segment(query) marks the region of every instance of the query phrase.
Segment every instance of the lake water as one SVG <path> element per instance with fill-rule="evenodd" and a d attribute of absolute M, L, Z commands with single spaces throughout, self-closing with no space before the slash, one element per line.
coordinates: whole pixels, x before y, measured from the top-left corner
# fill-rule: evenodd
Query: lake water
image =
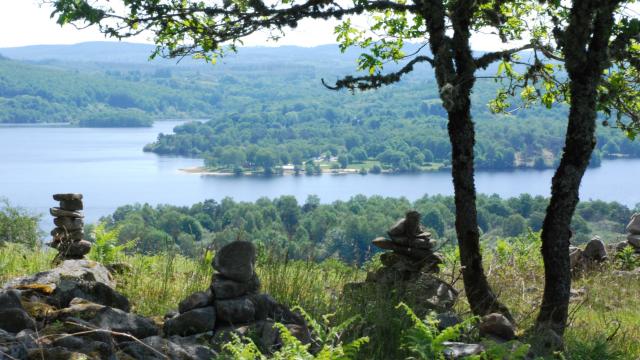
<path fill-rule="evenodd" d="M 50 196 L 55 192 L 79 192 L 84 194 L 86 221 L 93 221 L 112 212 L 119 206 L 134 203 L 189 205 L 207 199 L 219 200 L 228 196 L 237 200 L 252 201 L 262 197 L 271 198 L 287 194 L 295 195 L 302 202 L 310 194 L 316 194 L 325 202 L 347 199 L 357 194 L 403 197 L 414 200 L 426 194 L 452 194 L 453 190 L 450 174 L 446 172 L 413 174 L 381 175 L 343 175 L 259 177 L 240 177 L 204 176 L 182 172 L 178 169 L 203 165 L 201 160 L 157 155 L 143 152 L 142 147 L 156 138 L 159 132 L 170 133 L 177 122 L 157 122 L 152 128 L 130 129 L 101 129 L 58 127 L 0 127 L 0 197 L 6 197 L 13 204 L 44 215 L 44 221 L 49 224 L 48 208 L 57 204 Z M 640 159 L 623 159 L 603 162 L 600 168 L 588 170 L 581 188 L 581 198 L 617 201 L 631 207 L 640 202 Z M 519 170 L 508 172 L 479 172 L 476 176 L 478 192 L 510 197 L 525 193 L 548 196 L 553 171 Z"/>

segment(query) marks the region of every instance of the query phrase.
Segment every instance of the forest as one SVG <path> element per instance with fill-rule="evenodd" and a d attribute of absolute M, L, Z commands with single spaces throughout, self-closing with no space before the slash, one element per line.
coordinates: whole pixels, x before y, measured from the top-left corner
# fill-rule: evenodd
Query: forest
<path fill-rule="evenodd" d="M 203 249 L 213 245 L 217 247 L 236 238 L 247 239 L 291 258 L 310 260 L 338 259 L 351 264 L 361 264 L 370 259 L 377 252 L 370 241 L 385 234 L 386 229 L 403 215 L 407 209 L 416 208 L 422 215 L 422 223 L 429 228 L 440 247 L 455 247 L 456 241 L 454 226 L 454 202 L 451 196 L 425 196 L 414 202 L 401 198 L 368 197 L 357 195 L 346 201 L 338 201 L 328 204 L 321 203 L 319 197 L 311 196 L 301 204 L 292 195 L 271 199 L 264 198 L 254 202 L 239 202 L 226 198 L 219 201 L 209 200 L 187 207 L 164 205 L 154 207 L 147 204 L 126 205 L 119 208 L 111 215 L 102 219 L 108 230 L 118 229 L 119 244 L 134 243 L 133 251 L 149 254 L 170 251 L 176 251 L 186 256 L 199 256 Z M 490 247 L 494 247 L 496 239 L 519 237 L 540 231 L 549 199 L 539 196 L 535 197 L 525 194 L 517 198 L 503 199 L 497 196 L 480 195 L 478 199 L 478 216 L 483 242 Z M 634 210 L 615 202 L 585 201 L 580 204 L 572 220 L 573 243 L 577 245 L 585 243 L 597 234 L 611 244 L 624 237 L 624 226 Z"/>

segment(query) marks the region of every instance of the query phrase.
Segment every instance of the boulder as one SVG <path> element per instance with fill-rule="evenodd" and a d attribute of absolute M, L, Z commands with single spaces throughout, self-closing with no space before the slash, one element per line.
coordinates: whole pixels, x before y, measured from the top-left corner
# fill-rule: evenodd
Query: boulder
<path fill-rule="evenodd" d="M 632 246 L 636 249 L 640 249 L 640 235 L 638 235 L 632 234 L 627 237 L 627 240 L 628 244 Z"/>
<path fill-rule="evenodd" d="M 580 249 L 576 247 L 570 247 L 569 249 L 570 263 L 570 268 L 573 270 L 583 263 L 583 251 Z"/>
<path fill-rule="evenodd" d="M 458 342 L 448 342 L 448 341 L 441 344 L 445 347 L 443 353 L 446 359 L 458 359 L 465 358 L 471 356 L 480 354 L 484 351 L 484 347 L 479 344 L 470 344 Z"/>
<path fill-rule="evenodd" d="M 241 297 L 241 298 L 222 300 L 216 300 L 215 304 L 217 319 L 223 322 L 234 324 L 241 324 L 250 322 L 255 320 L 255 315 L 256 311 L 254 303 L 247 297 Z"/>
<path fill-rule="evenodd" d="M 30 317 L 26 311 L 21 308 L 17 308 L 12 308 L 0 309 L 0 329 L 13 333 L 17 333 L 23 330 L 28 329 L 35 329 L 36 325 L 35 321 Z"/>
<path fill-rule="evenodd" d="M 498 313 L 493 313 L 487 315 L 482 318 L 478 326 L 481 336 L 486 337 L 495 337 L 501 340 L 509 341 L 515 338 L 515 328 L 513 324 L 503 315 Z"/>
<path fill-rule="evenodd" d="M 101 358 L 94 356 L 90 357 L 82 353 L 69 350 L 62 347 L 52 347 L 50 348 L 43 348 L 29 349 L 27 359 L 30 360 L 40 360 L 44 359 L 49 360 L 97 360 Z"/>
<path fill-rule="evenodd" d="M 227 278 L 233 280 L 241 282 L 249 281 L 254 275 L 256 256 L 256 248 L 252 243 L 244 241 L 234 241 L 220 249 L 215 255 L 213 262 L 214 269 Z"/>
<path fill-rule="evenodd" d="M 142 340 L 143 344 L 133 341 L 124 342 L 120 344 L 121 350 L 118 354 L 118 359 L 130 359 L 163 360 L 169 359 L 176 360 L 207 360 L 217 358 L 217 354 L 211 349 L 198 343 L 187 341 L 179 341 L 179 337 L 173 337 L 167 339 L 157 336 L 152 336 Z"/>
<path fill-rule="evenodd" d="M 67 334 L 60 334 L 52 343 L 53 346 L 84 354 L 90 354 L 93 356 L 97 355 L 99 359 L 107 359 L 112 358 L 115 354 L 115 348 L 112 344 L 93 340 L 89 338 Z"/>
<path fill-rule="evenodd" d="M 140 339 L 151 336 L 158 335 L 158 329 L 153 321 L 149 319 L 117 309 L 106 307 L 97 312 L 95 318 L 91 319 L 90 323 L 102 329 L 106 329 L 117 332 L 126 333 Z"/>
<path fill-rule="evenodd" d="M 53 194 L 53 199 L 57 201 L 76 200 L 81 200 L 83 199 L 83 195 L 78 193 L 62 193 L 58 194 Z"/>
<path fill-rule="evenodd" d="M 247 282 L 240 282 L 229 279 L 220 274 L 216 274 L 211 285 L 211 291 L 215 299 L 227 299 L 239 297 L 244 295 L 256 293 L 260 287 L 260 282 L 255 272 L 252 277 Z"/>
<path fill-rule="evenodd" d="M 613 252 L 619 252 L 621 251 L 628 246 L 633 246 L 627 241 L 622 241 L 610 245 Z"/>
<path fill-rule="evenodd" d="M 4 360 L 23 359 L 27 357 L 27 348 L 24 343 L 21 342 L 17 335 L 15 336 L 1 329 L 0 330 L 0 360 Z"/>
<path fill-rule="evenodd" d="M 458 315 L 453 312 L 448 311 L 436 314 L 436 319 L 438 322 L 438 329 L 441 331 L 459 324 L 463 321 Z"/>
<path fill-rule="evenodd" d="M 212 306 L 202 308 L 198 308 L 182 313 L 179 315 L 166 321 L 164 325 L 164 331 L 165 335 L 169 336 L 173 335 L 186 336 L 213 331 L 215 326 L 216 314 L 215 308 Z"/>
<path fill-rule="evenodd" d="M 74 211 L 64 210 L 58 207 L 52 207 L 54 208 L 50 208 L 50 214 L 55 217 L 59 217 L 78 218 L 84 218 L 84 215 L 79 211 Z"/>
<path fill-rule="evenodd" d="M 583 255 L 586 259 L 599 262 L 607 260 L 607 253 L 605 245 L 600 238 L 596 236 L 591 240 L 587 244 L 583 252 Z"/>
<path fill-rule="evenodd" d="M 5 284 L 3 288 L 25 289 L 33 288 L 37 285 L 41 285 L 45 288 L 54 290 L 62 279 L 71 280 L 100 282 L 112 288 L 115 288 L 115 283 L 111 275 L 105 266 L 97 262 L 88 260 L 66 260 L 57 267 L 51 270 L 41 272 L 31 276 L 23 277 L 14 279 Z"/>
<path fill-rule="evenodd" d="M 71 301 L 75 298 L 81 298 L 93 303 L 115 308 L 128 312 L 130 308 L 129 300 L 123 295 L 112 288 L 101 282 L 69 280 L 63 279 L 58 283 L 56 288 L 48 301 L 52 305 L 58 308 L 65 308 L 70 305 Z"/>
<path fill-rule="evenodd" d="M 0 310 L 15 308 L 23 309 L 20 299 L 20 295 L 18 291 L 14 290 L 8 290 L 6 291 L 0 291 Z"/>
<path fill-rule="evenodd" d="M 451 285 L 428 273 L 423 273 L 414 281 L 406 283 L 405 295 L 410 305 L 418 310 L 422 308 L 439 312 L 443 312 L 451 310 L 457 300 L 458 293 Z"/>
<path fill-rule="evenodd" d="M 194 309 L 206 307 L 212 305 L 212 295 L 210 291 L 204 292 L 196 292 L 192 294 L 188 297 L 180 302 L 179 307 L 179 313 L 184 313 Z"/>
<path fill-rule="evenodd" d="M 633 214 L 629 223 L 626 228 L 627 232 L 631 234 L 638 235 L 640 235 L 640 213 L 635 213 L 637 214 Z"/>
<path fill-rule="evenodd" d="M 61 200 L 60 203 L 60 208 L 64 210 L 71 211 L 83 210 L 83 204 L 82 200 L 72 199 L 70 200 Z"/>

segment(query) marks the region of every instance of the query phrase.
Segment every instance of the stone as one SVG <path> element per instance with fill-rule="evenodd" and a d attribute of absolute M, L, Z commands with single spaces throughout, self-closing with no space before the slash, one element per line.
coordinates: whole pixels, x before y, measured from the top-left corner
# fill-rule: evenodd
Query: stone
<path fill-rule="evenodd" d="M 220 249 L 215 255 L 213 262 L 214 269 L 227 278 L 241 282 L 249 281 L 254 275 L 256 256 L 256 248 L 252 243 L 244 241 L 234 241 Z"/>
<path fill-rule="evenodd" d="M 633 214 L 629 223 L 626 228 L 626 231 L 631 234 L 636 235 L 640 235 L 640 213 L 636 213 L 634 214 Z"/>
<path fill-rule="evenodd" d="M 89 322 L 97 327 L 117 332 L 126 333 L 140 339 L 151 336 L 158 335 L 159 331 L 155 324 L 152 320 L 133 314 L 125 312 L 121 310 L 108 307 L 105 307 L 96 313 L 96 316 Z"/>
<path fill-rule="evenodd" d="M 260 287 L 260 282 L 258 277 L 254 274 L 247 282 L 240 282 L 225 278 L 222 274 L 215 274 L 211 286 L 211 291 L 215 299 L 227 299 L 239 297 L 244 295 L 256 293 Z"/>
<path fill-rule="evenodd" d="M 54 340 L 52 345 L 55 347 L 60 347 L 75 352 L 85 354 L 98 355 L 100 359 L 108 359 L 115 355 L 115 348 L 112 344 L 94 340 L 84 337 L 67 334 L 62 334 Z"/>
<path fill-rule="evenodd" d="M 420 225 L 420 220 L 421 216 L 419 212 L 411 210 L 406 213 L 404 218 L 400 220 L 389 229 L 387 233 L 391 238 L 402 236 L 401 237 L 415 238 L 419 234 L 423 232 Z"/>
<path fill-rule="evenodd" d="M 27 357 L 27 345 L 20 340 L 17 333 L 15 336 L 1 329 L 0 330 L 0 360 L 4 360 L 23 359 Z"/>
<path fill-rule="evenodd" d="M 32 288 L 38 285 L 53 291 L 62 279 L 82 281 L 91 281 L 100 282 L 112 288 L 115 288 L 115 283 L 110 273 L 106 267 L 97 262 L 89 260 L 65 260 L 57 267 L 51 270 L 41 272 L 31 276 L 16 278 L 10 281 L 2 287 L 6 289 L 14 288 L 15 289 Z"/>
<path fill-rule="evenodd" d="M 161 360 L 171 359 L 180 360 L 208 360 L 217 358 L 217 354 L 212 349 L 192 341 L 180 341 L 180 337 L 173 337 L 166 339 L 159 336 L 152 336 L 142 340 L 142 344 L 135 341 L 124 342 L 120 344 L 121 352 L 118 353 L 117 359 L 129 359 L 125 355 L 129 356 L 130 359 Z"/>
<path fill-rule="evenodd" d="M 0 310 L 0 329 L 13 333 L 17 333 L 25 329 L 35 329 L 36 325 L 35 321 L 28 314 L 24 309 L 15 307 L 13 308 L 6 308 Z"/>
<path fill-rule="evenodd" d="M 570 263 L 570 268 L 573 270 L 583 263 L 583 251 L 580 249 L 576 247 L 570 247 L 569 249 Z"/>
<path fill-rule="evenodd" d="M 415 301 L 420 300 L 420 306 L 439 312 L 450 311 L 457 300 L 458 293 L 451 285 L 428 273 L 422 273 L 415 281 L 407 284 L 407 296 Z"/>
<path fill-rule="evenodd" d="M 61 200 L 60 203 L 60 208 L 64 210 L 71 211 L 83 210 L 83 204 L 82 200 L 78 200 L 74 199 L 75 200 Z"/>
<path fill-rule="evenodd" d="M 636 235 L 632 234 L 627 237 L 627 243 L 637 249 L 640 249 L 640 235 Z"/>
<path fill-rule="evenodd" d="M 446 359 L 459 359 L 464 358 L 469 356 L 481 354 L 484 350 L 483 346 L 479 344 L 470 344 L 458 342 L 449 342 L 447 341 L 442 344 L 444 347 L 443 353 Z"/>
<path fill-rule="evenodd" d="M 61 217 L 56 217 L 53 221 L 56 226 L 67 230 L 68 231 L 74 231 L 83 229 L 84 225 L 84 224 L 83 220 L 79 218 Z"/>
<path fill-rule="evenodd" d="M 56 246 L 56 248 L 59 252 L 60 256 L 67 259 L 80 259 L 90 252 L 92 246 L 90 242 L 85 240 L 79 240 L 81 241 L 69 242 L 63 242 Z"/>
<path fill-rule="evenodd" d="M 96 360 L 100 358 L 93 356 L 89 357 L 85 354 L 79 352 L 71 351 L 61 347 L 52 347 L 50 348 L 43 348 L 29 349 L 28 352 L 27 360 L 40 360 L 44 359 L 49 360 Z"/>
<path fill-rule="evenodd" d="M 83 195 L 78 193 L 62 193 L 58 194 L 53 194 L 53 199 L 57 201 L 76 200 L 81 200 L 83 199 Z"/>
<path fill-rule="evenodd" d="M 255 320 L 255 315 L 256 311 L 254 303 L 247 297 L 224 300 L 216 300 L 215 304 L 217 319 L 223 322 L 234 324 L 241 324 L 250 322 Z"/>
<path fill-rule="evenodd" d="M 462 323 L 462 319 L 458 315 L 453 312 L 448 311 L 436 314 L 436 319 L 438 322 L 438 329 L 441 331 L 459 324 Z"/>
<path fill-rule="evenodd" d="M 611 244 L 611 249 L 616 252 L 619 252 L 623 250 L 628 246 L 633 246 L 627 241 L 622 241 L 614 244 Z"/>
<path fill-rule="evenodd" d="M 20 295 L 18 291 L 14 290 L 8 290 L 6 291 L 0 291 L 0 310 L 9 309 L 14 308 L 23 309 L 23 307 L 20 299 Z"/>
<path fill-rule="evenodd" d="M 587 244 L 583 252 L 583 255 L 586 259 L 599 262 L 607 260 L 607 253 L 605 245 L 600 238 L 596 236 L 591 240 Z"/>
<path fill-rule="evenodd" d="M 212 305 L 212 295 L 210 291 L 204 292 L 196 292 L 192 294 L 184 300 L 180 302 L 179 307 L 179 313 L 184 313 L 194 309 L 206 307 Z"/>
<path fill-rule="evenodd" d="M 79 211 L 72 211 L 64 210 L 58 207 L 54 207 L 50 208 L 50 214 L 55 217 L 60 217 L 79 218 L 84 218 L 84 215 Z"/>
<path fill-rule="evenodd" d="M 215 326 L 216 316 L 216 312 L 214 306 L 209 306 L 207 307 L 199 308 L 188 311 L 166 321 L 164 325 L 164 331 L 165 335 L 169 336 L 173 335 L 186 336 L 213 331 Z"/>
<path fill-rule="evenodd" d="M 100 282 L 76 280 L 69 280 L 63 279 L 58 284 L 52 295 L 47 301 L 58 308 L 67 308 L 76 297 L 94 303 L 119 309 L 128 312 L 130 308 L 129 300 L 123 295 L 105 284 Z"/>
<path fill-rule="evenodd" d="M 383 238 L 377 238 L 372 241 L 372 244 L 382 249 L 386 250 L 390 250 L 402 255 L 408 256 L 414 259 L 422 259 L 432 254 L 430 250 L 412 247 L 404 246 L 397 243 L 391 240 Z"/>
<path fill-rule="evenodd" d="M 49 233 L 55 238 L 63 238 L 73 240 L 82 240 L 84 236 L 84 232 L 83 229 L 73 230 L 74 231 L 69 231 L 64 228 L 56 227 Z"/>
<path fill-rule="evenodd" d="M 515 328 L 511 322 L 503 315 L 498 313 L 494 313 L 486 315 L 482 318 L 478 326 L 480 334 L 480 336 L 487 337 L 487 336 L 496 337 L 499 339 L 507 341 L 511 340 L 515 338 Z"/>
<path fill-rule="evenodd" d="M 305 323 L 304 318 L 299 314 L 292 311 L 287 307 L 279 303 L 268 294 L 257 294 L 250 297 L 250 299 L 254 306 L 255 310 L 255 318 L 257 321 L 264 320 L 271 320 L 285 324 L 295 324 L 304 325 Z"/>

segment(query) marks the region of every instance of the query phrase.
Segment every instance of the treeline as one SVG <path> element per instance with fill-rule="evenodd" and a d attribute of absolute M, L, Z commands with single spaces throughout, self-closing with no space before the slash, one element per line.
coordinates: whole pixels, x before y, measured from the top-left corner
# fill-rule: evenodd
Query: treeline
<path fill-rule="evenodd" d="M 416 209 L 422 213 L 422 222 L 431 229 L 440 246 L 448 246 L 455 243 L 454 218 L 454 202 L 452 196 L 426 196 L 412 203 L 404 198 L 367 197 L 359 195 L 347 201 L 337 201 L 330 204 L 321 204 L 319 197 L 311 196 L 301 205 L 293 196 L 284 196 L 272 200 L 265 198 L 252 202 L 237 202 L 227 197 L 219 202 L 210 200 L 187 207 L 163 205 L 155 207 L 137 204 L 120 207 L 111 215 L 102 219 L 109 229 L 119 228 L 119 242 L 135 241 L 135 250 L 144 253 L 156 253 L 162 251 L 177 251 L 190 256 L 199 256 L 205 247 L 217 247 L 239 238 L 252 241 L 269 250 L 281 252 L 291 258 L 304 258 L 321 259 L 335 257 L 351 263 L 362 263 L 377 252 L 371 245 L 371 240 L 381 235 L 409 209 Z M 480 195 L 478 199 L 478 218 L 484 241 L 490 243 L 498 237 L 513 237 L 540 230 L 547 204 L 547 198 L 522 195 L 518 198 L 502 199 L 497 196 Z M 574 235 L 572 241 L 576 244 L 586 242 L 595 234 L 601 235 L 605 241 L 617 241 L 633 211 L 623 205 L 599 201 L 581 202 L 572 223 Z"/>

